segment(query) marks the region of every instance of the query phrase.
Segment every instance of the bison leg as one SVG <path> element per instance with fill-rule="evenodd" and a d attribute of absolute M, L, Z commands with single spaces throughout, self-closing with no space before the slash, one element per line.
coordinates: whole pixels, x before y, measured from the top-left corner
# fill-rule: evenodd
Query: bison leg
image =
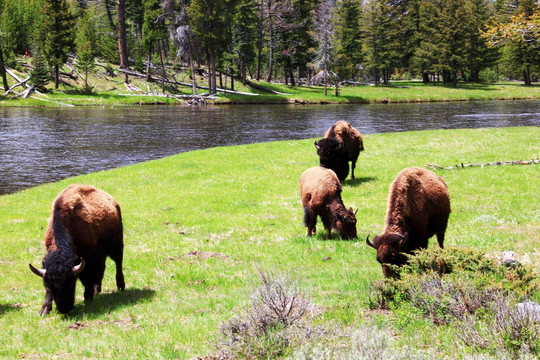
<path fill-rule="evenodd" d="M 39 314 L 41 315 L 39 316 L 44 316 L 48 314 L 52 309 L 52 303 L 53 299 L 51 291 L 47 288 L 46 291 L 45 298 L 41 309 Z"/>
<path fill-rule="evenodd" d="M 116 240 L 119 245 L 113 252 L 110 256 L 115 263 L 116 269 L 116 283 L 117 289 L 121 290 L 121 291 L 125 290 L 125 285 L 124 276 L 122 268 L 123 260 L 123 247 L 122 234 L 120 234 L 118 239 Z"/>
<path fill-rule="evenodd" d="M 330 220 L 327 214 L 322 215 L 321 213 L 321 219 L 325 229 L 326 229 L 327 234 L 326 235 L 326 239 L 331 239 L 331 233 L 332 225 Z"/>
<path fill-rule="evenodd" d="M 445 234 L 445 230 L 443 230 L 441 231 L 436 233 L 438 243 L 441 249 L 445 248 L 443 246 Z"/>
<path fill-rule="evenodd" d="M 123 260 L 121 255 L 119 258 L 113 259 L 115 261 L 116 267 L 116 284 L 118 289 L 122 291 L 125 290 L 125 286 L 124 275 L 122 269 L 122 264 Z"/>
<path fill-rule="evenodd" d="M 90 261 L 87 261 L 85 269 L 79 277 L 84 287 L 85 287 L 84 296 L 85 301 L 89 301 L 93 300 L 94 296 L 101 292 L 101 284 L 103 277 L 105 269 L 105 257 L 101 257 L 103 258 L 98 260 L 99 256 Z"/>
<path fill-rule="evenodd" d="M 313 213 L 313 211 L 308 207 L 310 206 L 306 206 L 304 209 L 304 223 L 307 228 L 306 236 L 312 236 L 316 234 L 316 225 L 317 215 Z"/>

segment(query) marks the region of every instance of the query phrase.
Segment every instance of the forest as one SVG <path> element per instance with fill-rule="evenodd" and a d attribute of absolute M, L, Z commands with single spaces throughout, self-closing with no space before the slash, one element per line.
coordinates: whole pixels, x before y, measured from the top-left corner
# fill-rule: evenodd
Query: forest
<path fill-rule="evenodd" d="M 217 74 L 245 82 L 251 79 L 282 83 L 294 86 L 305 84 L 346 84 L 387 83 L 394 79 L 421 79 L 424 83 L 441 82 L 445 85 L 456 86 L 457 82 L 478 83 L 492 83 L 503 80 L 518 80 L 529 86 L 540 76 L 540 4 L 535 0 L 0 0 L 1 19 L 0 68 L 5 90 L 9 88 L 4 69 L 21 67 L 18 57 L 27 56 L 32 67 L 28 81 L 38 89 L 53 81 L 57 89 L 62 68 L 67 62 L 87 76 L 99 67 L 118 66 L 128 80 L 132 74 L 145 75 L 150 81 L 153 74 L 164 74 L 166 65 L 189 74 L 205 74 L 211 94 L 216 92 Z M 196 76 L 190 76 L 194 92 L 196 88 Z"/>

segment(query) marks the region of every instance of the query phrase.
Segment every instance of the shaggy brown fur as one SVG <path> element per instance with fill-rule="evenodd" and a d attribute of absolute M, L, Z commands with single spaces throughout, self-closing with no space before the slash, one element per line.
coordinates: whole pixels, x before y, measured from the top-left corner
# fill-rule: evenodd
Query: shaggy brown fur
<path fill-rule="evenodd" d="M 30 265 L 31 270 L 38 275 L 43 277 L 46 290 L 46 297 L 40 315 L 46 315 L 52 308 L 52 300 L 54 300 L 59 311 L 65 313 L 73 309 L 75 290 L 77 274 L 85 288 L 84 294 L 85 300 L 90 300 L 101 291 L 101 284 L 105 269 L 105 260 L 108 255 L 116 262 L 116 282 L 118 289 L 125 289 L 124 276 L 122 271 L 123 249 L 123 231 L 120 208 L 118 204 L 109 194 L 92 186 L 82 185 L 71 185 L 58 195 L 54 202 L 45 237 L 45 245 L 48 253 L 43 261 L 43 269 L 39 270 Z"/>
<path fill-rule="evenodd" d="M 431 171 L 416 167 L 403 169 L 390 186 L 385 224 L 383 234 L 374 238 L 372 244 L 369 240 L 369 235 L 366 240 L 367 244 L 377 249 L 377 260 L 382 264 L 383 272 L 387 277 L 391 275 L 391 271 L 385 264 L 401 265 L 406 263 L 406 258 L 402 253 L 412 253 L 415 249 L 427 248 L 429 238 L 436 234 L 439 245 L 443 249 L 444 236 L 450 212 L 450 200 L 447 186 L 443 179 Z"/>
<path fill-rule="evenodd" d="M 333 125 L 324 135 L 325 138 L 334 138 L 343 143 L 344 148 L 348 153 L 348 160 L 351 161 L 351 179 L 355 178 L 354 174 L 354 170 L 356 166 L 356 162 L 360 153 L 360 151 L 364 150 L 362 137 L 359 131 L 353 127 L 347 121 L 341 120 Z"/>
<path fill-rule="evenodd" d="M 342 186 L 337 176 L 332 170 L 322 167 L 314 167 L 305 171 L 301 176 L 299 180 L 300 191 L 302 203 L 304 210 L 304 222 L 307 229 L 307 236 L 313 236 L 316 232 L 316 226 L 317 216 L 320 216 L 327 233 L 326 238 L 331 239 L 331 228 L 337 229 L 341 237 L 346 238 L 356 238 L 356 220 L 355 215 L 352 209 L 347 210 L 343 203 L 341 196 Z"/>

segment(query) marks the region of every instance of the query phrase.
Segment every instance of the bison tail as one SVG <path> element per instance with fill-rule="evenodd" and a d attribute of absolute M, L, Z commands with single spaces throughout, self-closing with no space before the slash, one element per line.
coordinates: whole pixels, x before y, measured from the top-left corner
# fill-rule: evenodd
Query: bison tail
<path fill-rule="evenodd" d="M 311 218 L 309 206 L 305 206 L 304 209 L 304 223 L 307 228 L 311 222 Z"/>

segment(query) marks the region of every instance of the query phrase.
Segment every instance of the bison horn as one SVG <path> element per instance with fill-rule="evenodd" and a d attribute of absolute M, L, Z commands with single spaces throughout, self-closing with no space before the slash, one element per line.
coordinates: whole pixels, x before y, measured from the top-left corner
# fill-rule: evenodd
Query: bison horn
<path fill-rule="evenodd" d="M 377 249 L 377 248 L 373 243 L 369 241 L 369 236 L 371 235 L 368 235 L 366 239 L 366 244 L 373 248 Z"/>
<path fill-rule="evenodd" d="M 400 248 L 404 248 L 407 243 L 409 239 L 408 233 L 403 234 L 405 235 L 397 234 L 395 234 L 401 238 L 401 239 L 398 244 L 399 249 Z"/>
<path fill-rule="evenodd" d="M 358 208 L 354 211 L 354 214 L 355 216 L 358 210 Z M 369 238 L 369 235 L 368 236 Z"/>
<path fill-rule="evenodd" d="M 29 264 L 30 270 L 37 275 L 44 278 L 46 271 L 45 269 L 39 269 L 35 268 L 32 264 Z"/>
<path fill-rule="evenodd" d="M 85 263 L 83 259 L 81 257 L 81 260 L 79 264 L 73 267 L 73 272 L 74 276 L 78 276 L 84 269 L 85 267 Z"/>
<path fill-rule="evenodd" d="M 314 141 L 314 145 L 318 150 L 320 148 L 316 140 Z"/>

